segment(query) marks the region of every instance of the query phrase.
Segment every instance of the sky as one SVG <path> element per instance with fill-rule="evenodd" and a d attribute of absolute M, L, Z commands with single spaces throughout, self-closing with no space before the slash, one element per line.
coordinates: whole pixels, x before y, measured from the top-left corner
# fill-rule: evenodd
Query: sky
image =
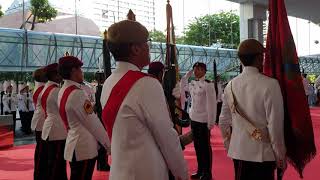
<path fill-rule="evenodd" d="M 192 20 L 196 17 L 205 15 L 209 13 L 211 14 L 216 13 L 220 11 L 227 11 L 234 10 L 238 15 L 239 9 L 239 4 L 230 2 L 225 0 L 196 0 L 198 1 L 190 0 L 170 0 L 173 10 L 173 20 L 176 27 L 176 31 L 178 35 L 181 35 L 183 31 Z M 295 40 L 298 51 L 299 56 L 313 54 L 320 54 L 320 44 L 313 43 L 317 40 L 320 41 L 320 27 L 312 23 L 309 24 L 306 20 L 290 17 L 289 20 L 291 28 L 292 33 Z M 166 27 L 166 4 L 167 0 L 155 0 L 156 10 L 156 29 L 159 30 L 164 31 Z M 63 3 L 68 8 L 74 8 L 74 0 L 48 0 L 53 1 L 58 4 Z M 2 10 L 5 11 L 9 7 L 13 0 L 0 0 L 0 5 L 2 5 Z M 89 5 L 92 0 L 78 0 L 82 6 L 81 8 L 87 10 Z"/>
<path fill-rule="evenodd" d="M 225 11 L 236 10 L 239 8 L 239 4 L 230 2 L 225 0 L 196 0 L 198 1 L 190 0 L 170 0 L 173 10 L 173 19 L 174 23 L 177 27 L 176 32 L 183 32 L 183 27 L 187 28 L 187 24 L 191 22 L 195 17 L 203 16 L 203 15 L 216 13 L 220 11 Z M 156 18 L 156 28 L 159 28 L 159 30 L 164 30 L 166 25 L 166 0 L 155 0 L 156 4 Z M 195 6 L 195 1 L 196 3 L 196 9 Z"/>

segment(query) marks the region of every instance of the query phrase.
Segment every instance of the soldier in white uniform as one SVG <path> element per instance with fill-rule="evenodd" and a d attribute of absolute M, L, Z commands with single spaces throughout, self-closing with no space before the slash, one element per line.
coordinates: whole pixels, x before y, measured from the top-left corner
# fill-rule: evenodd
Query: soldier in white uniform
<path fill-rule="evenodd" d="M 249 39 L 242 42 L 239 47 L 238 52 L 239 57 L 244 69 L 241 74 L 228 83 L 225 92 L 219 126 L 220 126 L 225 143 L 226 148 L 228 152 L 228 156 L 234 160 L 235 176 L 235 180 L 246 180 L 250 179 L 265 180 L 270 180 L 274 179 L 274 172 L 276 165 L 280 168 L 286 168 L 286 163 L 285 159 L 286 149 L 284 139 L 284 122 L 283 99 L 278 81 L 268 77 L 259 72 L 262 70 L 264 49 L 262 44 L 256 40 Z"/>
<path fill-rule="evenodd" d="M 181 89 L 189 91 L 191 96 L 191 107 L 190 112 L 191 124 L 191 128 L 193 135 L 195 151 L 197 156 L 198 168 L 197 172 L 191 175 L 191 179 L 212 180 L 212 151 L 210 141 L 210 131 L 213 127 L 215 123 L 216 117 L 217 105 L 216 98 L 216 94 L 214 84 L 209 81 L 205 80 L 205 75 L 207 70 L 205 63 L 198 62 L 193 65 L 193 70 L 188 72 L 186 75 L 181 78 L 180 85 Z M 188 80 L 194 72 L 196 80 L 192 80 L 189 84 Z M 183 95 L 184 91 L 180 94 Z"/>
<path fill-rule="evenodd" d="M 3 112 L 6 116 L 7 115 L 11 114 L 13 117 L 13 131 L 15 136 L 16 119 L 17 101 L 17 96 L 14 92 L 13 94 L 13 87 L 10 81 L 5 81 L 3 85 L 4 90 L 5 92 L 3 96 L 2 103 L 3 101 Z"/>
<path fill-rule="evenodd" d="M 0 115 L 3 115 L 4 114 L 3 109 L 3 96 L 5 92 L 4 91 L 3 87 L 3 83 L 0 82 Z"/>
<path fill-rule="evenodd" d="M 309 93 L 308 88 L 310 83 L 308 79 L 307 78 L 307 74 L 303 73 L 302 75 L 301 73 L 303 85 L 307 99 L 308 99 L 309 95 Z"/>
<path fill-rule="evenodd" d="M 41 94 L 41 106 L 44 112 L 45 117 L 45 121 L 43 125 L 42 136 L 42 140 L 47 141 L 48 147 L 48 175 L 49 179 L 55 180 L 56 179 L 67 180 L 66 163 L 64 156 L 64 151 L 67 133 L 59 114 L 58 103 L 58 95 L 60 88 L 60 84 L 62 80 L 61 76 L 58 73 L 58 65 L 56 62 L 45 67 L 45 70 L 48 81 L 45 86 Z"/>
<path fill-rule="evenodd" d="M 59 92 L 58 99 L 59 114 L 68 132 L 64 154 L 64 159 L 70 162 L 71 172 L 71 180 L 91 180 L 93 173 L 96 159 L 99 147 L 98 142 L 110 153 L 110 142 L 107 133 L 99 119 L 93 110 L 93 106 L 85 92 L 81 88 L 81 84 L 83 81 L 83 74 L 81 68 L 83 64 L 78 58 L 71 56 L 67 56 L 59 59 L 59 73 L 64 80 L 64 84 Z"/>
<path fill-rule="evenodd" d="M 13 80 L 10 81 L 12 86 L 13 86 L 13 88 L 12 92 L 16 94 L 18 94 L 17 87 L 17 85 L 15 81 Z"/>
<path fill-rule="evenodd" d="M 31 123 L 34 112 L 34 107 L 32 95 L 29 91 L 29 86 L 26 84 L 23 83 L 19 85 L 18 104 L 18 108 L 22 126 L 21 129 L 25 134 L 30 134 L 32 133 L 31 128 Z"/>
<path fill-rule="evenodd" d="M 104 83 L 102 92 L 101 101 L 103 109 L 103 120 L 105 124 L 114 120 L 113 126 L 109 130 L 107 125 L 108 134 L 112 134 L 111 154 L 112 160 L 111 170 L 109 180 L 128 180 L 132 179 L 147 180 L 168 180 L 168 170 L 170 170 L 175 177 L 182 180 L 188 180 L 187 168 L 177 133 L 173 126 L 167 106 L 162 86 L 157 79 L 140 72 L 143 67 L 147 66 L 150 62 L 148 40 L 148 32 L 146 28 L 138 22 L 131 20 L 124 20 L 110 26 L 108 30 L 108 45 L 117 63 L 117 67 L 110 77 Z M 122 78 L 132 78 L 129 76 L 125 76 L 129 73 L 141 75 L 141 79 L 134 82 L 123 100 L 114 99 L 119 96 L 110 96 L 111 93 Z M 104 115 L 109 99 L 113 99 L 116 104 L 121 105 L 117 112 L 112 110 L 110 113 L 116 115 L 115 119 L 105 119 Z M 123 85 L 117 87 L 124 90 L 130 86 Z"/>
<path fill-rule="evenodd" d="M 47 151 L 48 153 L 47 145 L 45 141 L 41 139 L 42 129 L 44 122 L 45 119 L 44 112 L 41 106 L 41 102 L 40 95 L 42 91 L 47 80 L 44 69 L 43 68 L 39 68 L 33 72 L 33 77 L 35 81 L 35 89 L 33 93 L 33 102 L 35 106 L 35 111 L 32 120 L 31 125 L 31 129 L 35 131 L 36 141 L 36 145 L 34 157 L 34 180 L 37 180 L 48 179 L 47 170 L 48 172 L 48 166 Z"/>

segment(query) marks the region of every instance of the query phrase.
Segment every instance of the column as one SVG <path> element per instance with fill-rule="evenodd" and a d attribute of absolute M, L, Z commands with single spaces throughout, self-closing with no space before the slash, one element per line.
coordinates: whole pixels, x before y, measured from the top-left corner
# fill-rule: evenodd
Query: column
<path fill-rule="evenodd" d="M 249 38 L 253 38 L 258 40 L 262 43 L 264 42 L 263 35 L 263 23 L 266 19 L 266 7 L 259 5 L 257 5 L 251 2 L 240 3 L 240 41 L 242 41 Z"/>

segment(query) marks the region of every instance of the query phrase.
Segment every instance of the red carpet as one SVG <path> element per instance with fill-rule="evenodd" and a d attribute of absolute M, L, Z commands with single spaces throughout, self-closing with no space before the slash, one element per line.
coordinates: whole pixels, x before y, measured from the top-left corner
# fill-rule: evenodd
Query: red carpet
<path fill-rule="evenodd" d="M 0 151 L 0 180 L 31 180 L 33 176 L 33 161 L 34 145 L 28 145 L 26 146 L 21 146 L 12 148 L 8 150 L 4 150 Z M 233 167 L 232 162 L 227 156 L 222 144 L 222 140 L 219 129 L 215 128 L 212 132 L 211 142 L 213 145 L 213 173 L 215 180 L 233 180 Z M 304 180 L 316 180 L 320 179 L 320 158 L 319 153 L 314 160 L 306 167 L 304 175 Z M 313 124 L 315 135 L 317 147 L 318 151 L 320 147 L 320 108 L 313 108 L 311 111 L 313 120 Z M 189 168 L 189 173 L 196 171 L 196 159 L 194 150 L 192 145 L 189 145 L 185 150 L 184 154 L 188 162 Z M 294 171 L 292 167 L 289 167 L 285 175 L 284 180 L 299 180 L 298 174 Z M 95 171 L 93 180 L 104 180 L 108 179 L 108 173 L 101 172 Z M 296 147 L 299 148 L 304 148 L 302 147 Z"/>

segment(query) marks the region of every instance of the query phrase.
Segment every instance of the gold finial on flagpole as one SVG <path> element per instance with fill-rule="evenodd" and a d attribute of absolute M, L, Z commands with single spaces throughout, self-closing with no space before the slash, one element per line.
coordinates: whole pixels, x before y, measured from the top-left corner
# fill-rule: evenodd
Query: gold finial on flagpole
<path fill-rule="evenodd" d="M 136 21 L 135 15 L 131 9 L 130 9 L 127 15 L 127 19 L 129 20 Z"/>
<path fill-rule="evenodd" d="M 107 34 L 107 30 L 105 30 L 103 34 L 104 34 L 104 40 L 107 40 L 108 38 Z"/>

